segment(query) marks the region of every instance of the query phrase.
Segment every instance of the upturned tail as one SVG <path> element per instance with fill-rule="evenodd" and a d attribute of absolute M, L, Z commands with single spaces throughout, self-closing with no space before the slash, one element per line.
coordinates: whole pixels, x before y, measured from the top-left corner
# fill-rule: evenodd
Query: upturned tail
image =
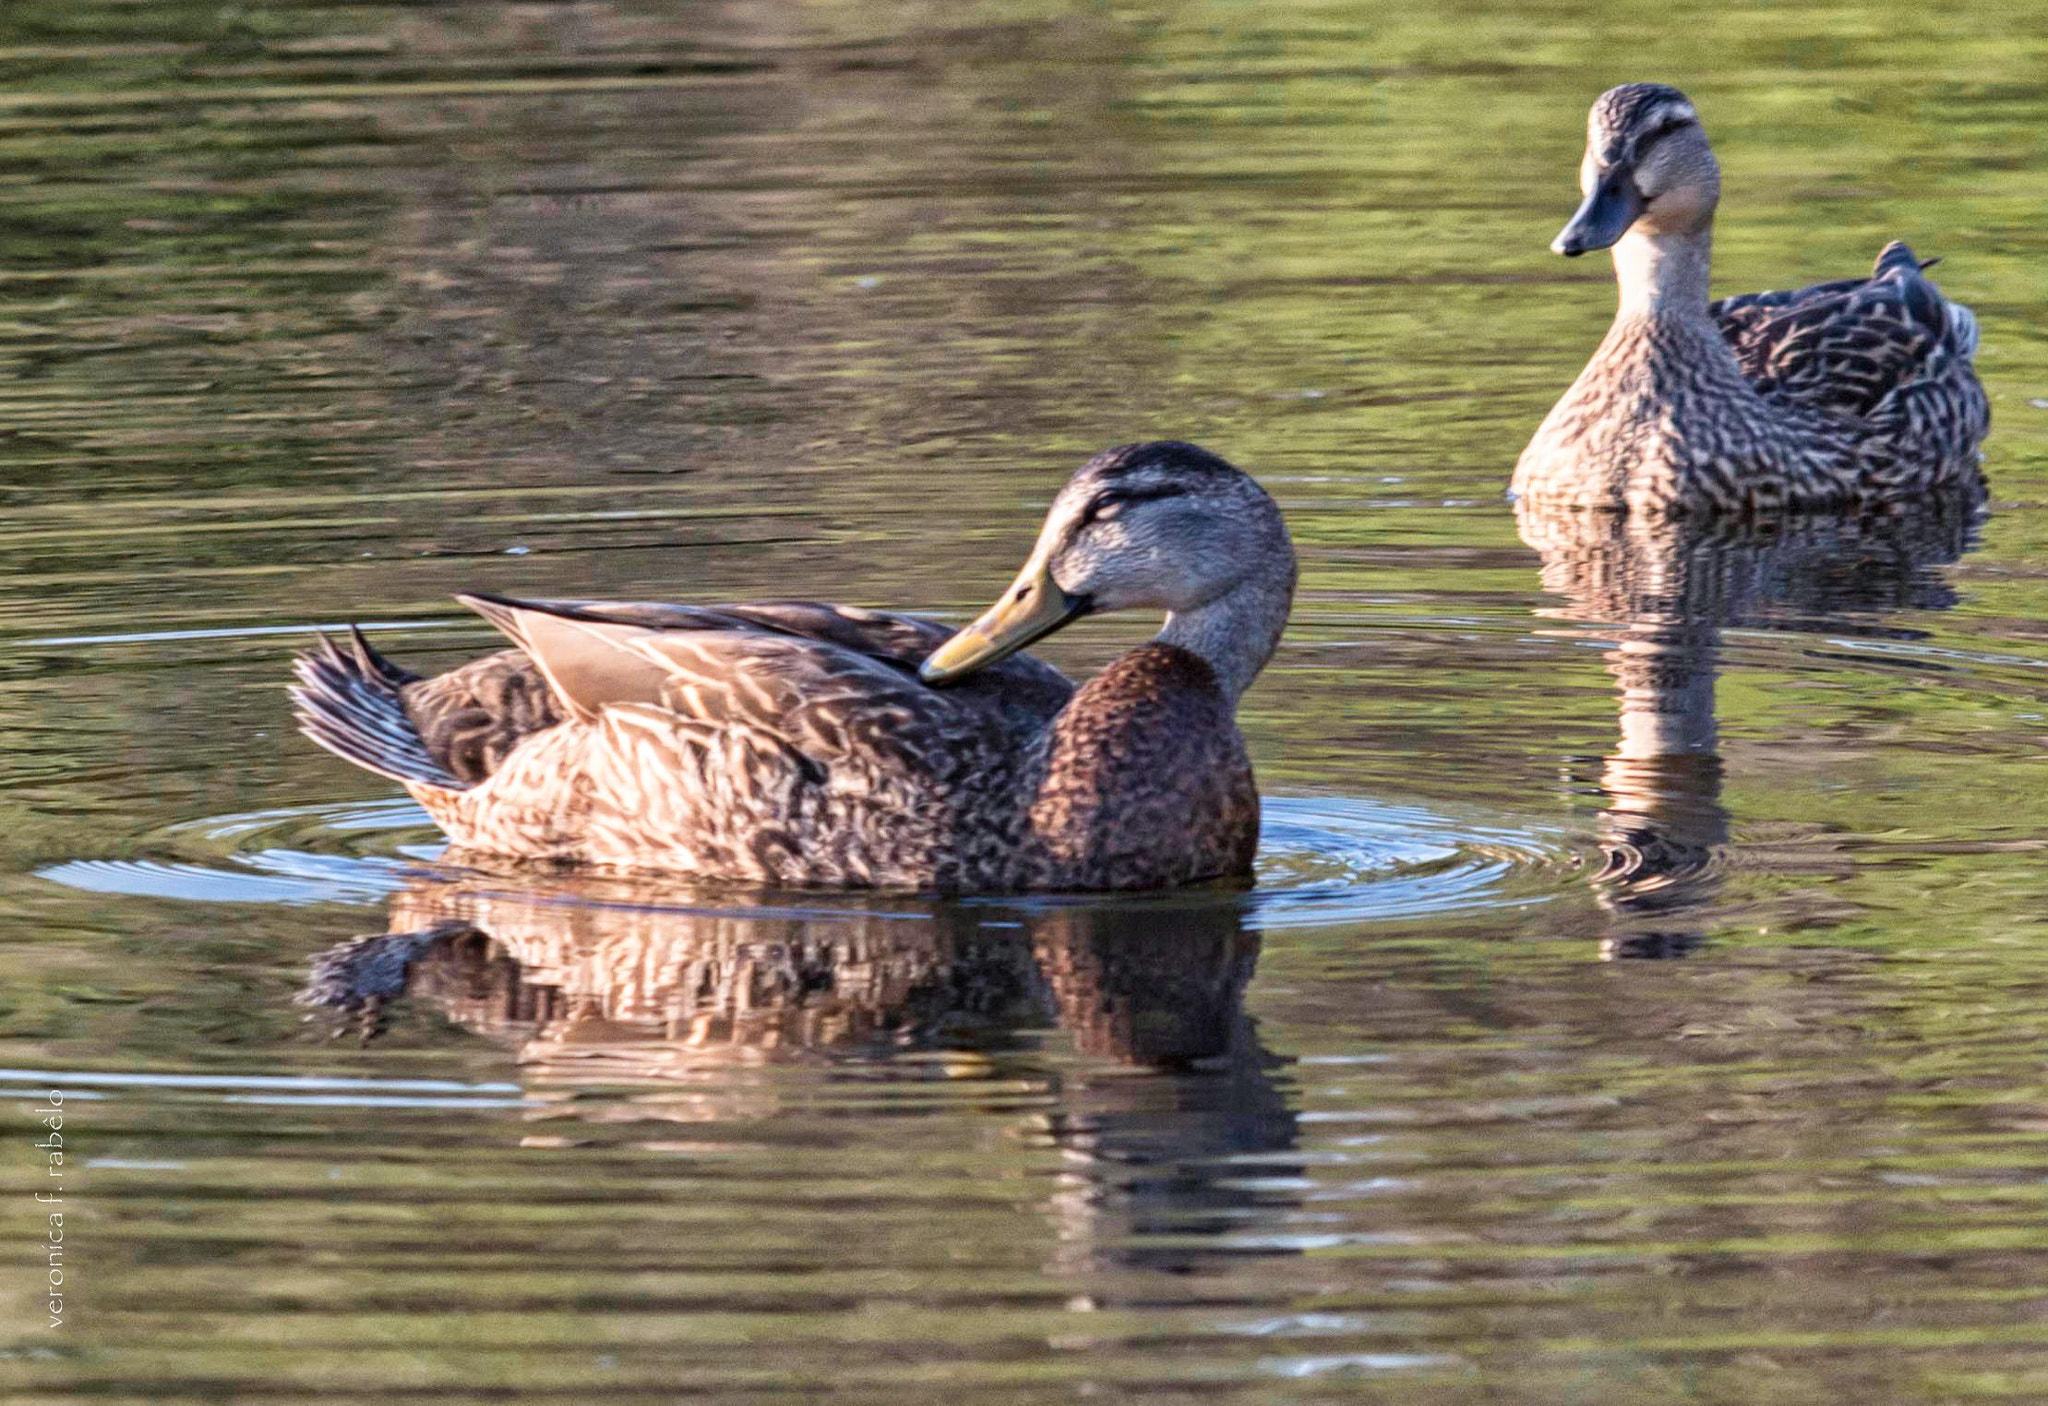
<path fill-rule="evenodd" d="M 290 689 L 300 730 L 312 742 L 364 769 L 405 784 L 444 790 L 465 790 L 468 785 L 434 758 L 403 704 L 402 688 L 416 678 L 377 653 L 359 630 L 351 627 L 350 649 L 344 650 L 323 634 L 318 649 L 300 654 L 294 664 L 299 683 Z"/>
<path fill-rule="evenodd" d="M 1979 345 L 1979 328 L 1973 312 L 1967 306 L 1945 299 L 1931 282 L 1920 275 L 1941 261 L 1939 257 L 1920 260 L 1904 241 L 1894 240 L 1886 245 L 1877 258 L 1873 268 L 1873 280 L 1895 278 L 1905 290 L 1906 307 L 1909 313 L 1945 339 L 1951 352 L 1965 358 L 1972 358 Z"/>
<path fill-rule="evenodd" d="M 1892 240 L 1884 247 L 1874 262 L 1872 276 L 1878 279 L 1890 274 L 1916 274 L 1940 262 L 1939 257 L 1920 261 L 1911 248 L 1902 240 Z"/>

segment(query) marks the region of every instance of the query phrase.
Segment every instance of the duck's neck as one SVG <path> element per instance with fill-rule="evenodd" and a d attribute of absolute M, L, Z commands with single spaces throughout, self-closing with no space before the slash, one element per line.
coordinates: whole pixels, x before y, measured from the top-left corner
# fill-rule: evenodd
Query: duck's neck
<path fill-rule="evenodd" d="M 1295 575 L 1290 562 L 1284 575 L 1254 576 L 1224 595 L 1196 609 L 1170 613 L 1156 639 L 1160 643 L 1184 648 L 1209 663 L 1232 709 L 1275 651 L 1289 615 Z"/>
<path fill-rule="evenodd" d="M 1631 229 L 1612 249 L 1620 295 L 1619 319 L 1638 318 L 1657 320 L 1707 320 L 1711 229 L 1679 234 Z"/>

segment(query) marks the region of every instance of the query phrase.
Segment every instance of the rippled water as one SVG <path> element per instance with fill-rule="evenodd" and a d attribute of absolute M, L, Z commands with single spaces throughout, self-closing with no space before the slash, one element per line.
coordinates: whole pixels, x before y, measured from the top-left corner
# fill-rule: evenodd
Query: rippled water
<path fill-rule="evenodd" d="M 1389 806 L 1348 798 L 1275 797 L 1265 805 L 1257 889 L 1225 905 L 1240 907 L 1255 926 L 1297 928 L 1535 903 L 1547 900 L 1583 863 L 1562 829 L 1552 824 L 1521 830 L 1460 823 L 1417 806 Z M 451 872 L 434 866 L 444 847 L 426 813 L 408 799 L 280 809 L 177 824 L 147 838 L 137 858 L 71 860 L 41 869 L 39 877 L 87 891 L 216 903 L 376 903 L 421 875 Z"/>
<path fill-rule="evenodd" d="M 0 1383 L 31 1401 L 911 1400 L 1954 1401 L 2044 1397 L 2043 743 L 2048 737 L 2048 268 L 2039 257 L 2043 7 L 1814 5 L 1688 15 L 1625 0 L 1392 11 L 1347 0 L 1265 5 L 216 5 L 27 0 L 0 14 L 0 1085 L 10 1091 L 0 1167 Z M 291 736 L 280 686 L 308 628 L 359 618 L 407 663 L 453 661 L 492 638 L 447 601 L 460 588 L 665 599 L 805 594 L 965 616 L 1007 577 L 1062 476 L 1103 444 L 1168 433 L 1213 444 L 1274 488 L 1303 552 L 1296 622 L 1243 716 L 1270 803 L 1256 890 L 1135 900 L 932 902 L 546 881 L 452 865 L 412 804 Z M 1982 319 L 1991 504 L 1734 540 L 1517 517 L 1501 495 L 1515 453 L 1612 311 L 1605 270 L 1543 252 L 1570 209 L 1584 104 L 1609 82 L 1676 80 L 1700 103 L 1726 169 L 1717 288 L 1771 287 L 1849 272 L 1901 235 Z M 65 1322 L 48 1326 L 46 1189 L 65 1196 Z M 1144 627 L 1077 626 L 1047 652 L 1085 671 Z M 64 1177 L 51 1179 L 38 1108 L 63 1093 Z"/>

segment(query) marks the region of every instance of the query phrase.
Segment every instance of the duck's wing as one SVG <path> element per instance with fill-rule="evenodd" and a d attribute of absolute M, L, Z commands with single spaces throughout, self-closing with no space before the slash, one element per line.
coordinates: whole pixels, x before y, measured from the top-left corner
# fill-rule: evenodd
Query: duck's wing
<path fill-rule="evenodd" d="M 1720 300 L 1709 307 L 1746 376 L 1761 393 L 1832 414 L 1865 417 L 1901 388 L 1966 367 L 1977 341 L 1976 321 L 1967 308 L 1944 299 L 1908 246 L 1895 240 L 1881 253 L 1869 278 L 1830 281 L 1803 289 L 1752 294 Z"/>
<path fill-rule="evenodd" d="M 657 628 L 765 631 L 835 646 L 914 675 L 922 661 L 954 634 L 958 627 L 918 616 L 808 601 L 795 600 L 721 605 L 711 607 L 621 602 L 539 602 L 542 606 Z M 987 686 L 961 694 L 959 684 L 947 690 L 976 704 L 997 703 L 1016 724 L 1043 722 L 1064 707 L 1075 686 L 1058 669 L 1021 652 L 986 670 Z"/>
<path fill-rule="evenodd" d="M 920 663 L 956 632 L 956 626 L 917 616 L 808 601 L 781 601 L 702 606 L 624 602 L 543 601 L 526 603 L 542 610 L 663 630 L 775 637 L 845 652 L 914 680 Z M 1034 730 L 1060 711 L 1074 692 L 1074 684 L 1053 666 L 1021 652 L 947 689 L 942 696 L 950 705 L 998 713 L 1009 727 L 1021 731 Z"/>
<path fill-rule="evenodd" d="M 387 661 L 358 633 L 347 650 L 327 645 L 302 657 L 299 668 L 301 727 L 317 742 L 354 763 L 410 783 L 461 787 L 484 781 L 521 743 L 575 715 L 532 656 L 522 649 L 502 650 L 426 679 Z M 1063 708 L 1074 687 L 1057 669 L 1019 655 L 938 695 L 914 681 L 917 663 L 953 633 L 949 626 L 916 617 L 802 601 L 708 607 L 646 603 L 548 601 L 505 605 L 692 636 L 727 635 L 727 653 L 735 670 L 746 650 L 733 643 L 749 637 L 783 640 L 785 652 L 810 650 L 820 665 L 841 655 L 865 660 L 951 707 L 994 715 L 1012 732 L 1031 732 Z"/>
<path fill-rule="evenodd" d="M 507 634 L 538 670 L 566 717 L 593 722 L 607 715 L 629 716 L 638 727 L 662 722 L 691 740 L 743 733 L 753 755 L 774 755 L 813 778 L 850 766 L 863 775 L 934 774 L 956 753 L 980 759 L 1010 731 L 1000 692 L 931 689 L 898 654 L 878 655 L 793 629 L 713 623 L 682 615 L 657 624 L 618 618 L 613 611 L 467 595 L 461 600 Z M 823 623 L 813 612 L 831 612 L 831 607 L 807 606 L 793 611 L 761 606 L 786 623 Z"/>

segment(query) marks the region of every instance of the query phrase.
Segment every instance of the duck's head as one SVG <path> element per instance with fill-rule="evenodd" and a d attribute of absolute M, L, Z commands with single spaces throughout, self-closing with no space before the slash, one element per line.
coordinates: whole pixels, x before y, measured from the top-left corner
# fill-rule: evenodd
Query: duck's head
<path fill-rule="evenodd" d="M 1719 170 L 1692 103 L 1677 89 L 1661 84 L 1635 83 L 1612 88 L 1595 101 L 1589 113 L 1587 145 L 1581 168 L 1582 205 L 1551 245 L 1552 251 L 1571 257 L 1612 246 L 1634 227 L 1655 234 L 1700 234 L 1710 228 L 1719 193 Z"/>
<path fill-rule="evenodd" d="M 1083 465 L 1055 497 L 1030 559 L 997 604 L 928 657 L 919 672 L 928 683 L 947 684 L 1003 659 L 1084 615 L 1130 609 L 1159 610 L 1182 622 L 1233 617 L 1247 633 L 1246 647 L 1259 646 L 1253 674 L 1271 652 L 1292 595 L 1295 556 L 1277 505 L 1253 479 L 1218 456 L 1185 442 L 1155 441 L 1106 450 Z M 1277 597 L 1278 621 L 1266 625 Z M 1223 674 L 1229 661 L 1211 658 Z"/>

